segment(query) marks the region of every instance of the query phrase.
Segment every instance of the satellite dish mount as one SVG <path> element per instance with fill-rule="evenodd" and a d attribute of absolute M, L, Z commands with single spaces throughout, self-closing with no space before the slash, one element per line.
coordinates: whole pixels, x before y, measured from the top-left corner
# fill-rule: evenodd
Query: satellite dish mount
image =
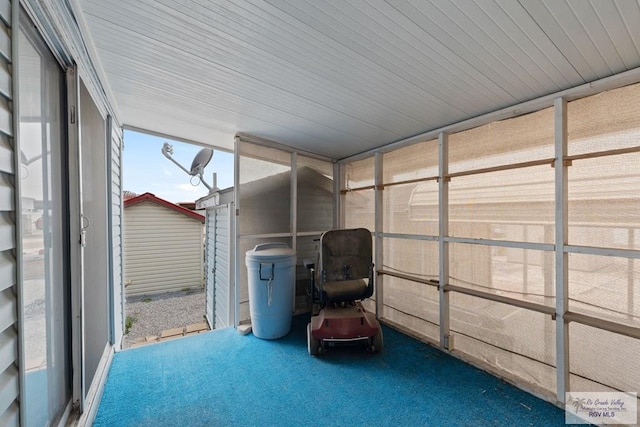
<path fill-rule="evenodd" d="M 214 150 L 209 148 L 203 148 L 197 153 L 193 160 L 190 170 L 188 170 L 175 160 L 172 158 L 173 150 L 173 146 L 166 142 L 165 142 L 161 150 L 163 155 L 175 164 L 186 173 L 192 177 L 192 185 L 197 185 L 199 183 L 193 184 L 193 178 L 197 176 L 199 180 L 209 191 L 211 193 L 218 190 L 217 188 L 213 188 L 204 180 L 203 173 L 205 168 L 211 160 L 213 156 Z"/>

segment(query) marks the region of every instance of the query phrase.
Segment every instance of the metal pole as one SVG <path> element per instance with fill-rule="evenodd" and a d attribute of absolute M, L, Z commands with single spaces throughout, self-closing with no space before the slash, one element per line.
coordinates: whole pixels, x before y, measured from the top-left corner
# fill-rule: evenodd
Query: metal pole
<path fill-rule="evenodd" d="M 568 186 L 567 167 L 564 160 L 567 155 L 567 101 L 562 98 L 557 98 L 554 103 L 555 107 L 555 204 L 556 211 L 555 216 L 556 229 L 555 236 L 556 251 L 555 253 L 556 261 L 556 359 L 557 389 L 557 402 L 564 406 L 565 400 L 565 393 L 569 391 L 570 383 L 569 350 L 569 330 L 565 315 L 568 310 L 568 255 L 565 251 L 565 247 L 568 243 Z"/>
<path fill-rule="evenodd" d="M 448 284 L 449 274 L 449 244 L 445 239 L 448 235 L 448 207 L 449 203 L 448 186 L 448 135 L 445 133 L 440 133 L 439 138 L 439 176 L 438 180 L 439 186 L 439 289 L 440 311 L 439 322 L 440 320 L 440 347 L 451 351 L 452 347 L 449 342 L 450 336 L 450 320 L 449 293 L 445 289 L 445 285 Z"/>
<path fill-rule="evenodd" d="M 375 237 L 375 269 L 378 270 L 382 269 L 384 256 L 383 240 L 382 236 L 383 228 L 383 154 L 376 151 L 375 156 L 375 167 L 374 171 L 375 179 L 374 207 L 375 229 L 374 233 Z M 376 317 L 381 318 L 384 314 L 383 275 L 378 275 L 374 272 L 376 307 Z"/>

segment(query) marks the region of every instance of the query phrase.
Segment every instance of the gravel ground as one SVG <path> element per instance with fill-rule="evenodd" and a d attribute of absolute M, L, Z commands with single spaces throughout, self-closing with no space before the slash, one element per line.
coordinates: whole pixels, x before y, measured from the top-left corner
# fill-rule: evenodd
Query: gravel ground
<path fill-rule="evenodd" d="M 127 348 L 138 339 L 153 335 L 158 336 L 164 330 L 203 322 L 205 311 L 205 298 L 204 289 L 190 289 L 192 290 L 149 295 L 143 295 L 126 298 L 125 315 L 130 316 L 135 320 L 129 332 L 124 338 L 122 347 Z"/>

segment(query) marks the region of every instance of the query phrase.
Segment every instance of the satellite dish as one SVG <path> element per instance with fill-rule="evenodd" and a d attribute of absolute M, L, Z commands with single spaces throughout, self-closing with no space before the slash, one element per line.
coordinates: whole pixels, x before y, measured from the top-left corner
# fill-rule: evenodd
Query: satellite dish
<path fill-rule="evenodd" d="M 198 183 L 202 183 L 210 192 L 218 191 L 217 187 L 213 188 L 204 181 L 203 174 L 204 169 L 212 159 L 214 150 L 209 148 L 203 148 L 195 156 L 191 166 L 191 170 L 189 171 L 172 157 L 173 152 L 173 148 L 169 143 L 165 142 L 164 143 L 161 151 L 164 156 L 175 164 L 186 173 L 192 177 L 198 177 L 198 182 L 194 184 L 192 179 L 192 185 L 198 185 Z"/>
<path fill-rule="evenodd" d="M 192 176 L 201 175 L 202 172 L 211 160 L 214 152 L 211 148 L 202 148 L 196 155 L 193 160 L 189 174 Z"/>

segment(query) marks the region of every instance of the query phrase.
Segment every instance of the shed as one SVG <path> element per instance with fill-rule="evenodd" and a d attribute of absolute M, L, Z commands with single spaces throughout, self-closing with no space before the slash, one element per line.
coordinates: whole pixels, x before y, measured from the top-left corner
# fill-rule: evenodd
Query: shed
<path fill-rule="evenodd" d="M 127 296 L 177 291 L 186 288 L 195 288 L 203 286 L 203 230 L 204 216 L 160 198 L 149 192 L 124 201 L 124 268 L 125 290 Z"/>

